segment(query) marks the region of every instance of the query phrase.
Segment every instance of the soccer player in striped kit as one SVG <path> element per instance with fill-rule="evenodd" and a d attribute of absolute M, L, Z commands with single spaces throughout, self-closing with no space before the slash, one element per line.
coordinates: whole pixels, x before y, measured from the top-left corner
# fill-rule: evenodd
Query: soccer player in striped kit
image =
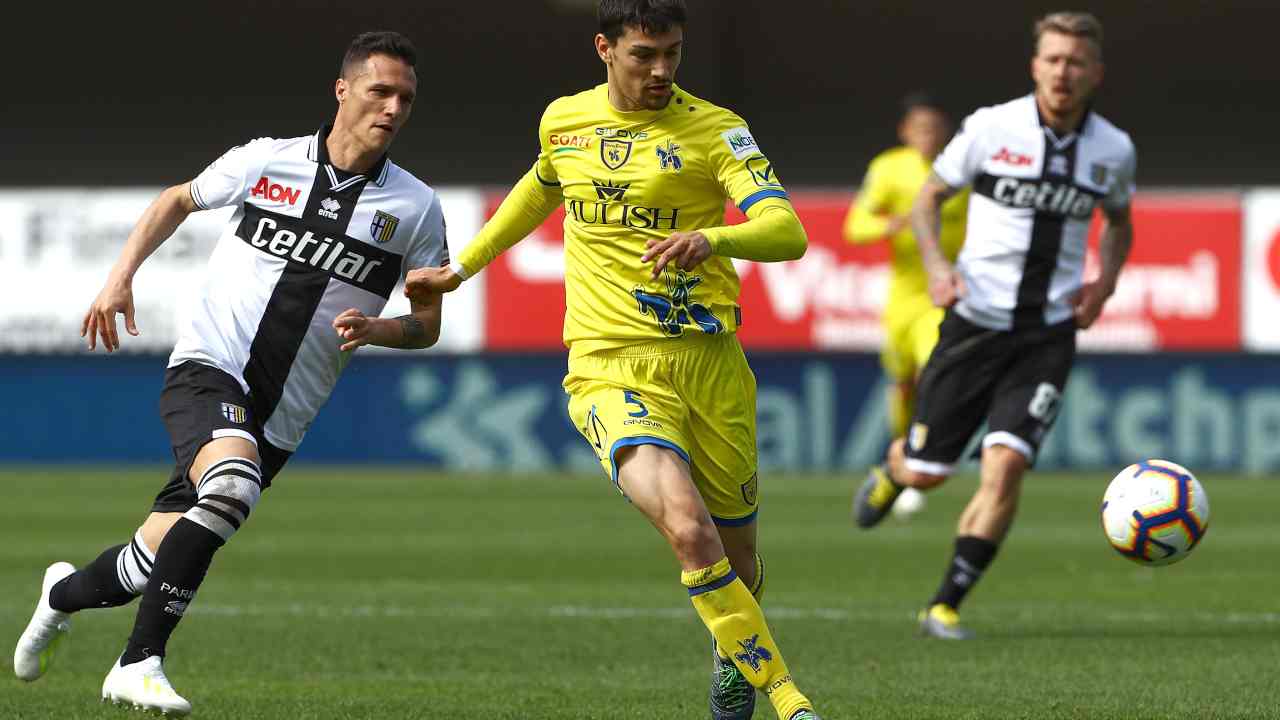
<path fill-rule="evenodd" d="M 966 639 L 973 633 L 959 623 L 958 606 L 987 569 L 1014 520 L 1023 477 L 1053 422 L 1074 359 L 1076 330 L 1090 327 L 1113 292 L 1132 242 L 1130 206 L 1137 157 L 1130 136 L 1092 110 L 1092 98 L 1103 77 L 1101 23 L 1087 13 L 1059 12 L 1036 21 L 1031 72 L 1036 89 L 1029 95 L 974 112 L 940 155 L 913 206 L 912 222 L 929 276 L 929 293 L 936 305 L 948 308 L 939 330 L 939 339 L 920 377 L 916 411 L 905 437 L 894 441 L 884 465 L 873 469 L 856 498 L 854 507 L 864 525 L 871 526 L 884 517 L 903 488 L 929 489 L 945 481 L 974 433 L 985 419 L 979 487 L 959 519 L 954 551 L 938 590 L 919 615 L 921 632 L 943 639 Z M 940 208 L 945 200 L 966 185 L 972 187 L 964 245 L 954 266 L 939 248 Z M 1103 213 L 1100 277 L 1086 281 L 1083 276 L 1089 224 L 1097 208 Z"/>
<path fill-rule="evenodd" d="M 204 285 L 192 296 L 166 375 L 159 405 L 177 463 L 136 535 L 79 569 L 63 561 L 47 568 L 34 615 L 15 648 L 14 670 L 20 679 L 32 681 L 44 675 L 74 612 L 123 605 L 142 596 L 131 637 L 103 684 L 102 699 L 175 715 L 189 714 L 192 705 L 175 691 L 162 670 L 168 640 L 197 592 L 217 550 L 242 527 L 265 490 L 299 444 L 356 348 L 368 344 L 405 348 L 430 347 L 439 336 L 441 297 L 420 295 L 407 316 L 378 318 L 398 282 L 411 269 L 449 264 L 443 215 L 436 192 L 387 158 L 387 149 L 410 115 L 417 85 L 414 46 L 398 32 L 376 32 L 358 35 L 347 49 L 334 90 L 338 106 L 335 120 L 312 135 L 285 139 L 261 138 L 231 149 L 191 181 L 165 190 L 140 217 L 106 283 L 85 316 L 82 334 L 109 352 L 120 348 L 116 314 L 124 314 L 126 331 L 135 335 L 131 278 L 191 212 L 229 206 L 236 209 L 211 255 Z"/>

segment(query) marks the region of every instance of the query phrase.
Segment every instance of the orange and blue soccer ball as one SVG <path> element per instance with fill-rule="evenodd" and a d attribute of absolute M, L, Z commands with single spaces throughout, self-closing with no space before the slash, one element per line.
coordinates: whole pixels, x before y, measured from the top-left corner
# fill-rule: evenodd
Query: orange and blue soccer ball
<path fill-rule="evenodd" d="M 1139 564 L 1155 566 L 1172 564 L 1185 558 L 1203 538 L 1207 530 L 1210 516 L 1209 500 L 1200 482 L 1184 467 L 1166 460 L 1152 459 L 1132 464 L 1116 475 L 1105 492 L 1101 509 L 1102 526 L 1107 539 L 1116 551 Z"/>

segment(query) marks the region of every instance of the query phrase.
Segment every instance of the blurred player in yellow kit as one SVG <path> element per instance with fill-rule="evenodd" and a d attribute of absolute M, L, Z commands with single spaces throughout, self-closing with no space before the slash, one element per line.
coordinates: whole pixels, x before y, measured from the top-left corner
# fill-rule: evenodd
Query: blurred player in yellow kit
<path fill-rule="evenodd" d="M 510 192 L 494 216 L 450 266 L 410 274 L 405 293 L 419 299 L 453 289 L 536 229 L 557 206 L 564 205 L 566 307 L 563 339 L 570 352 L 565 386 L 571 418 L 596 452 L 607 475 L 671 545 L 694 607 L 714 637 L 710 709 L 715 720 L 745 720 L 753 715 L 757 689 L 766 694 L 781 720 L 816 720 L 812 705 L 796 686 L 757 603 L 763 589 L 764 566 L 756 552 L 757 480 L 755 380 L 734 332 L 742 322 L 738 279 L 730 258 L 767 262 L 799 258 L 808 241 L 782 184 L 741 117 L 685 92 L 672 81 L 681 59 L 686 13 L 683 0 L 600 0 L 595 48 L 607 71 L 607 83 L 551 103 L 540 120 L 538 160 Z M 724 225 L 725 200 L 732 200 L 749 218 L 744 224 Z"/>
<path fill-rule="evenodd" d="M 917 93 L 905 97 L 897 134 L 903 145 L 882 152 L 871 161 L 855 202 L 845 220 L 844 239 L 858 245 L 889 240 L 892 251 L 890 286 L 884 313 L 885 342 L 881 354 L 881 362 L 889 381 L 887 402 L 890 437 L 904 437 L 913 412 L 916 379 L 936 343 L 944 309 L 933 305 L 928 293 L 928 279 L 909 220 L 911 206 L 929 174 L 933 162 L 954 131 L 948 115 L 927 94 Z M 947 258 L 953 263 L 963 243 L 969 192 L 966 188 L 943 204 L 940 246 Z M 909 487 L 894 505 L 894 513 L 909 514 L 923 505 L 924 494 Z"/>

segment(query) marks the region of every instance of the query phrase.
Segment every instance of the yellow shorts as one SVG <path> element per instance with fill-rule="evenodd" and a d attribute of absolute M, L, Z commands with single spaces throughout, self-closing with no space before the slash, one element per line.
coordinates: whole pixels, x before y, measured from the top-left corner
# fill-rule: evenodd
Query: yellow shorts
<path fill-rule="evenodd" d="M 690 464 L 692 478 L 716 524 L 731 526 L 746 525 L 755 520 L 757 509 L 756 382 L 734 333 L 713 335 L 691 334 L 687 337 L 601 351 L 570 359 L 563 385 L 569 396 L 569 416 L 595 451 L 606 474 L 618 485 L 614 459 L 619 448 L 647 444 L 670 448 Z"/>
<path fill-rule="evenodd" d="M 924 367 L 938 339 L 938 328 L 944 315 L 943 308 L 931 307 L 921 312 L 895 314 L 891 307 L 885 316 L 886 341 L 881 353 L 881 361 L 886 374 L 895 382 L 912 382 Z"/>

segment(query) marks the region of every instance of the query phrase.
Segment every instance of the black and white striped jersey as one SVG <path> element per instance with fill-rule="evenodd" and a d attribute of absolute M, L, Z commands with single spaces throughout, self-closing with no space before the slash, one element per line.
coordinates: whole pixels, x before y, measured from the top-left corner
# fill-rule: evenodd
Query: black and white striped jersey
<path fill-rule="evenodd" d="M 1129 135 L 1090 110 L 1076 131 L 1060 137 L 1044 124 L 1033 96 L 1029 95 L 1000 105 L 982 108 L 973 113 L 934 163 L 933 172 L 951 187 L 972 186 L 965 240 L 956 264 L 968 292 L 954 307 L 961 316 L 982 327 L 1003 330 L 1042 326 L 1067 320 L 1072 314 L 1070 298 L 1082 285 L 1088 228 L 1096 206 L 1117 209 L 1127 207 L 1134 191 L 1136 153 Z"/>
<path fill-rule="evenodd" d="M 254 400 L 267 440 L 282 449 L 295 451 L 321 406 L 325 403 L 351 354 L 339 352 L 341 341 L 331 324 L 336 315 L 351 307 L 377 317 L 400 280 L 411 269 L 449 263 L 442 206 L 434 190 L 384 157 L 367 175 L 350 175 L 330 165 L 325 143 L 327 126 L 314 135 L 287 139 L 262 138 L 232 149 L 204 170 L 190 185 L 192 198 L 201 209 L 235 206 L 235 211 L 212 252 L 203 283 L 182 312 L 179 338 L 168 362 L 171 367 L 190 360 L 215 367 L 235 377 Z"/>

